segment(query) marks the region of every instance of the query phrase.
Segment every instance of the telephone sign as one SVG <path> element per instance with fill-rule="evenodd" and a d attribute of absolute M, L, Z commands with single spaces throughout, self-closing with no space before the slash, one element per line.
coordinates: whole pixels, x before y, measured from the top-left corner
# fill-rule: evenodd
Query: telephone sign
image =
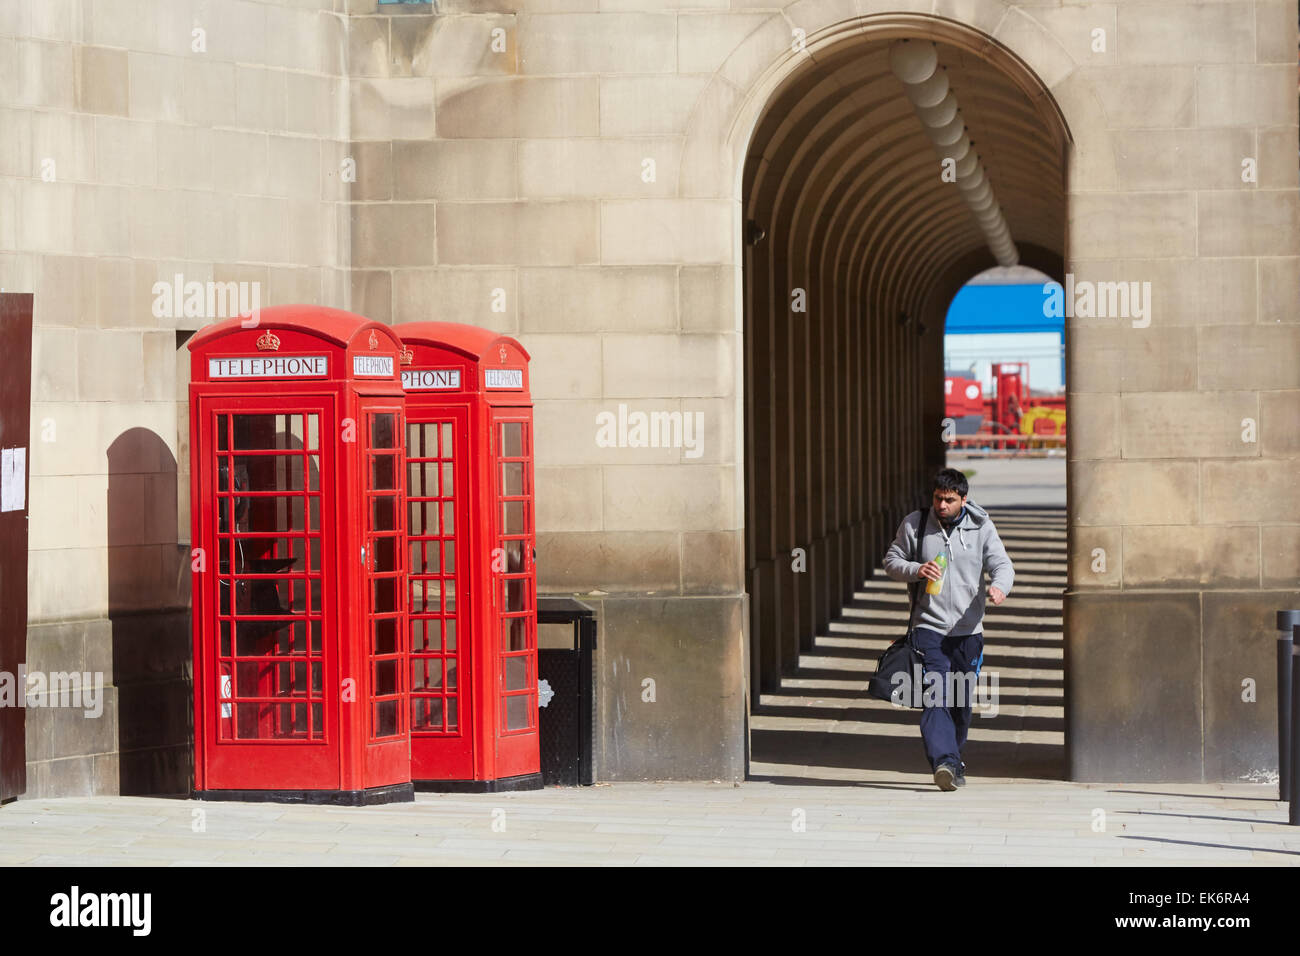
<path fill-rule="evenodd" d="M 402 371 L 402 379 L 403 387 L 409 391 L 432 390 L 459 390 L 461 386 L 460 369 L 439 369 L 435 368 L 422 370 L 406 369 Z"/>
<path fill-rule="evenodd" d="M 271 358 L 251 356 L 242 356 L 212 358 L 208 359 L 208 374 L 211 379 L 234 378 L 282 378 L 325 377 L 328 372 L 328 357 L 324 355 L 309 356 L 288 356 Z"/>
<path fill-rule="evenodd" d="M 522 369 L 484 369 L 485 387 L 491 389 L 523 389 L 523 374 Z"/>

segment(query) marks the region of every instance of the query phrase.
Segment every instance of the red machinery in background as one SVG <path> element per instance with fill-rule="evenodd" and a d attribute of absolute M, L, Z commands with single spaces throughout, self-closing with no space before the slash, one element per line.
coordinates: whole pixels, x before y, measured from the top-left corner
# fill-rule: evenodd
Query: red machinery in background
<path fill-rule="evenodd" d="M 1018 431 L 1028 396 L 1028 363 L 1014 362 L 1010 363 L 997 363 L 992 366 L 992 375 L 996 385 L 993 399 L 993 422 L 1004 426 L 1011 431 Z"/>
<path fill-rule="evenodd" d="M 945 416 L 954 423 L 950 444 L 953 448 L 981 448 L 1010 449 L 1063 447 L 1065 442 L 1065 396 L 1033 396 L 1029 387 L 1029 362 L 1004 362 L 992 364 L 994 391 L 991 396 L 983 395 L 982 385 L 977 379 L 954 375 L 945 377 Z"/>

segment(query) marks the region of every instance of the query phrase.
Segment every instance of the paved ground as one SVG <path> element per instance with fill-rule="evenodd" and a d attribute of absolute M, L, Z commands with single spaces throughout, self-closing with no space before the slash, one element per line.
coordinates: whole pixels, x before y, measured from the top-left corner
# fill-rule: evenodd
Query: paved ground
<path fill-rule="evenodd" d="M 18 801 L 0 809 L 0 865 L 387 865 L 578 864 L 589 865 L 858 865 L 869 864 L 964 865 L 1065 864 L 1144 865 L 1294 865 L 1300 857 L 1300 828 L 1289 827 L 1273 786 L 1116 786 L 972 779 L 967 788 L 942 794 L 919 777 L 877 773 L 874 780 L 838 784 L 827 776 L 798 783 L 686 784 L 625 783 L 500 795 L 419 795 L 415 804 L 352 808 L 207 803 L 151 798 L 96 798 Z"/>
<path fill-rule="evenodd" d="M 984 507 L 1017 505 L 1064 508 L 1066 504 L 1066 460 L 1064 455 L 1034 458 L 1026 456 L 996 457 L 950 452 L 947 456 L 947 466 L 966 471 L 974 471 L 974 475 L 969 478 L 971 499 Z"/>

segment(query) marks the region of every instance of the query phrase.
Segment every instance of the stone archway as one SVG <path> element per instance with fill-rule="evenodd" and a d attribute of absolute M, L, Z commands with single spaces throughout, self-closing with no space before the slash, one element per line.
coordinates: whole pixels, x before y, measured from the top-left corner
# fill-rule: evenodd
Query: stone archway
<path fill-rule="evenodd" d="M 815 26 L 811 3 L 802 12 L 756 30 L 723 66 L 697 107 L 683 160 L 681 189 L 736 201 L 737 302 L 745 359 L 737 394 L 744 395 L 746 587 L 750 602 L 748 671 L 751 701 L 774 686 L 872 570 L 869 555 L 882 550 L 899 518 L 915 505 L 916 486 L 943 459 L 940 435 L 943 313 L 962 281 L 995 262 L 954 191 L 940 186 L 936 159 L 885 60 L 890 42 L 902 37 L 935 42 L 955 88 L 965 89 L 967 128 L 982 137 L 980 150 L 1026 263 L 1055 275 L 1064 273 L 1066 182 L 1072 140 L 1063 114 L 1040 77 L 1014 52 L 976 29 L 932 16 L 876 15 Z M 821 17 L 843 12 L 835 4 L 823 4 Z M 759 71 L 764 47 L 775 62 Z M 748 96 L 732 86 L 749 79 Z M 728 158 L 737 177 L 727 183 Z"/>

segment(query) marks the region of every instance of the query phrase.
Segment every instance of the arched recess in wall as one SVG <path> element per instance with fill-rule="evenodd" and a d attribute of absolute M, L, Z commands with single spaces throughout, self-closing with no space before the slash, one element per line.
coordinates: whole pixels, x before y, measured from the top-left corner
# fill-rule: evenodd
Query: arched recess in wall
<path fill-rule="evenodd" d="M 701 160 L 708 134 L 687 142 L 684 188 L 700 196 L 719 186 L 737 199 L 737 297 L 744 339 L 743 383 L 746 587 L 750 597 L 751 695 L 772 690 L 868 575 L 902 516 L 919 505 L 925 478 L 942 463 L 942 343 L 945 311 L 965 280 L 997 263 L 976 220 L 954 185 L 943 180 L 941 162 L 888 62 L 894 40 L 935 44 L 939 63 L 961 104 L 962 118 L 1011 231 L 1021 263 L 1060 278 L 1066 261 L 1067 178 L 1072 142 L 1063 114 L 1039 76 L 1013 52 L 972 27 L 926 15 L 881 15 L 840 22 L 807 34 L 804 51 L 788 49 L 748 85 L 749 94 L 735 102 L 721 147 L 736 160 L 734 184 L 722 184 L 718 167 Z M 752 43 L 774 43 L 789 21 L 770 32 Z"/>

